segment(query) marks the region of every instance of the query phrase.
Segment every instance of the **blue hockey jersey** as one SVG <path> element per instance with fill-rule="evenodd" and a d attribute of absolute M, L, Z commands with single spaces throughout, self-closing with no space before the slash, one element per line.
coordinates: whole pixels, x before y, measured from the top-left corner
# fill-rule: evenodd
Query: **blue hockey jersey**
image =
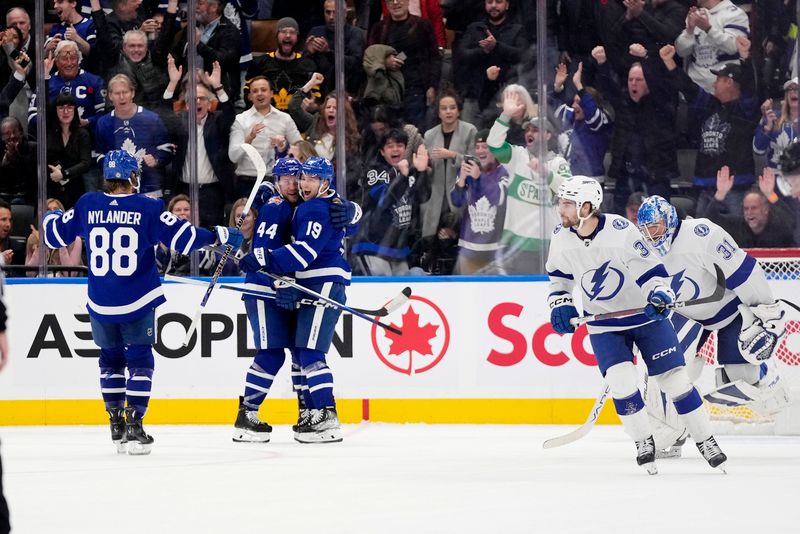
<path fill-rule="evenodd" d="M 291 224 L 295 208 L 292 204 L 279 195 L 275 195 L 260 209 L 254 228 L 252 244 L 252 251 L 261 258 L 265 258 L 267 253 L 291 242 Z M 245 281 L 247 287 L 261 291 L 272 292 L 272 280 L 262 273 L 247 273 Z"/>
<path fill-rule="evenodd" d="M 140 195 L 114 195 L 98 192 L 83 194 L 74 207 L 60 217 L 56 214 L 46 215 L 43 225 L 44 244 L 53 249 L 66 246 L 80 235 L 86 244 L 88 259 L 88 312 L 100 321 L 115 323 L 133 321 L 165 301 L 156 265 L 154 248 L 159 242 L 182 254 L 215 242 L 217 237 L 210 231 L 196 227 L 163 210 L 163 202 Z"/>
<path fill-rule="evenodd" d="M 48 103 L 54 102 L 57 96 L 62 93 L 69 94 L 75 98 L 79 117 L 88 120 L 93 125 L 100 114 L 104 112 L 106 101 L 106 91 L 104 82 L 102 78 L 92 73 L 81 69 L 73 80 L 65 81 L 57 71 L 46 83 L 48 99 Z M 29 123 L 35 120 L 37 113 L 37 101 L 34 93 L 28 112 Z"/>

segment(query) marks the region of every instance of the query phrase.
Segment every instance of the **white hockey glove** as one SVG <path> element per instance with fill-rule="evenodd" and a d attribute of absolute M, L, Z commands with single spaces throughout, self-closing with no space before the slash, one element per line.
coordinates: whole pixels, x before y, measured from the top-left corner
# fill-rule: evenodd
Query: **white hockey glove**
<path fill-rule="evenodd" d="M 742 329 L 738 338 L 739 350 L 745 360 L 752 364 L 758 364 L 771 357 L 778 343 L 779 338 L 785 331 L 785 325 L 783 319 L 784 313 L 779 302 L 769 304 L 761 304 L 752 308 L 740 303 L 739 308 L 742 318 Z"/>

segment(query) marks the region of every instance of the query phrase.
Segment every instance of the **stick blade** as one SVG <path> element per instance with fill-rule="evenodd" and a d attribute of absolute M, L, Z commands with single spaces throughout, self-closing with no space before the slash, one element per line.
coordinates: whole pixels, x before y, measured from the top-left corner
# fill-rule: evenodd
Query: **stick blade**
<path fill-rule="evenodd" d="M 550 449 L 559 447 L 579 440 L 588 434 L 592 427 L 589 423 L 583 423 L 585 424 L 572 431 L 564 435 L 549 439 L 543 442 L 543 449 Z"/>

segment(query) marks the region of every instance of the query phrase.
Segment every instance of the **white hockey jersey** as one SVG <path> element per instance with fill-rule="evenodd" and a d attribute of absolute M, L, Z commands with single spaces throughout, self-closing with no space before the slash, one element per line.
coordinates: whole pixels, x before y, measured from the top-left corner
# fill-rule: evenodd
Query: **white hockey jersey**
<path fill-rule="evenodd" d="M 672 279 L 671 286 L 680 301 L 708 296 L 714 292 L 716 284 L 715 264 L 720 266 L 726 277 L 726 291 L 722 301 L 682 308 L 679 313 L 702 324 L 706 329 L 715 330 L 723 327 L 732 322 L 738 312 L 737 307 L 741 302 L 750 306 L 775 302 L 763 271 L 754 258 L 746 254 L 723 228 L 706 218 L 682 220 L 675 232 L 669 252 L 662 259 Z"/>
<path fill-rule="evenodd" d="M 586 239 L 579 237 L 574 229 L 566 229 L 559 225 L 554 229 L 546 267 L 550 280 L 550 295 L 571 294 L 576 283 L 580 290 L 585 315 L 604 313 L 634 308 L 642 308 L 648 303 L 646 298 L 657 286 L 669 286 L 670 280 L 666 268 L 655 253 L 648 248 L 636 227 L 626 219 L 612 214 L 601 214 L 598 227 L 592 236 Z M 625 330 L 652 322 L 641 312 L 633 316 L 588 322 L 589 333 Z"/>

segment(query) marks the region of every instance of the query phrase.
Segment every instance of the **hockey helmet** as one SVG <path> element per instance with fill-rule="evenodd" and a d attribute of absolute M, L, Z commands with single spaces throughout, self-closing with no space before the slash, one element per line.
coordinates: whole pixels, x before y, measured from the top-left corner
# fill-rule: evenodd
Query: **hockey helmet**
<path fill-rule="evenodd" d="M 135 156 L 124 150 L 111 150 L 105 156 L 103 162 L 103 176 L 105 180 L 114 181 L 125 181 L 133 183 L 131 178 L 134 174 L 138 176 L 139 172 L 139 164 Z"/>
<path fill-rule="evenodd" d="M 675 207 L 662 197 L 657 195 L 653 195 L 644 199 L 637 213 L 637 226 L 648 244 L 662 256 L 666 255 L 669 250 L 674 233 L 677 228 L 679 221 Z M 664 222 L 663 230 L 658 224 Z"/>
<path fill-rule="evenodd" d="M 320 187 L 319 195 L 331 189 L 335 189 L 335 177 L 333 165 L 328 159 L 317 156 L 308 158 L 302 167 L 302 173 L 309 176 L 317 176 L 323 181 L 327 181 L 329 185 Z"/>
<path fill-rule="evenodd" d="M 564 180 L 558 188 L 557 196 L 562 199 L 574 201 L 579 212 L 584 203 L 589 202 L 593 212 L 600 210 L 603 199 L 603 192 L 602 187 L 598 181 L 590 177 L 578 175 L 574 175 Z"/>
<path fill-rule="evenodd" d="M 282 176 L 299 176 L 303 170 L 303 164 L 299 161 L 293 158 L 285 157 L 277 160 L 273 168 L 272 173 L 276 180 Z"/>

